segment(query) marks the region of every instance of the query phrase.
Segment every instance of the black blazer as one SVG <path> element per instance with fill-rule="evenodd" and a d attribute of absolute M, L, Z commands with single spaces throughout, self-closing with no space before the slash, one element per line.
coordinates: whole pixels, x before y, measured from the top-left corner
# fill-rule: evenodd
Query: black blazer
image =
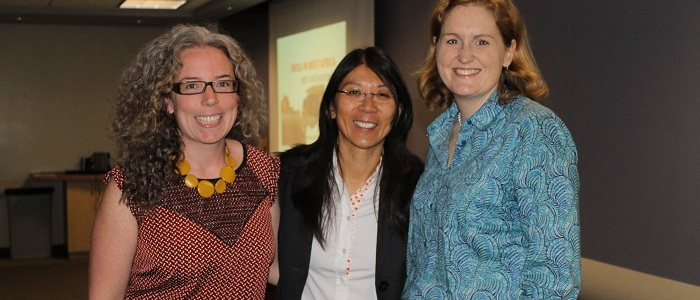
<path fill-rule="evenodd" d="M 313 239 L 313 235 L 304 222 L 303 216 L 299 210 L 294 207 L 291 197 L 291 180 L 300 165 L 304 163 L 304 159 L 299 157 L 283 158 L 281 162 L 281 169 L 278 192 L 281 214 L 278 235 L 278 257 L 280 278 L 275 293 L 276 299 L 300 299 L 306 282 L 308 273 Z M 390 226 L 385 218 L 380 218 L 378 223 L 375 285 L 378 299 L 400 299 L 406 277 L 406 239 Z"/>

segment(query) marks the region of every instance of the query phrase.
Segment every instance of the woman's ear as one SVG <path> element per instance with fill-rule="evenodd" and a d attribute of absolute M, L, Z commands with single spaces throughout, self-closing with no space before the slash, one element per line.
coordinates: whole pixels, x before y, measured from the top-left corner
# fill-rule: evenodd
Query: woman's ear
<path fill-rule="evenodd" d="M 337 115 L 336 116 L 336 111 L 334 105 L 331 105 L 329 109 L 330 113 L 331 119 L 336 119 Z"/>
<path fill-rule="evenodd" d="M 517 48 L 517 43 L 515 39 L 514 38 L 511 42 L 510 46 L 506 49 L 505 57 L 504 58 L 503 67 L 508 68 L 512 62 L 513 60 L 514 55 Z"/>
<path fill-rule="evenodd" d="M 401 103 L 397 103 L 396 118 L 398 121 L 398 117 L 401 116 L 402 111 L 402 107 L 403 107 Z"/>
<path fill-rule="evenodd" d="M 174 108 L 174 101 L 169 97 L 167 97 L 162 100 L 165 102 L 167 111 L 169 114 L 173 114 L 175 109 Z"/>

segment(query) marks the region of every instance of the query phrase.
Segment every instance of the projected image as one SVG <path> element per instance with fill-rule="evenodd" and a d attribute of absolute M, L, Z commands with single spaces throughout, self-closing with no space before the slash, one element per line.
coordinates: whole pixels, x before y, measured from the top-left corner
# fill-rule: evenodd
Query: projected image
<path fill-rule="evenodd" d="M 336 66 L 346 53 L 346 22 L 341 22 L 280 38 L 277 41 L 277 70 L 279 119 L 277 125 L 278 151 L 286 150 L 298 144 L 307 144 L 315 141 L 318 136 L 318 121 L 319 107 L 326 84 Z"/>

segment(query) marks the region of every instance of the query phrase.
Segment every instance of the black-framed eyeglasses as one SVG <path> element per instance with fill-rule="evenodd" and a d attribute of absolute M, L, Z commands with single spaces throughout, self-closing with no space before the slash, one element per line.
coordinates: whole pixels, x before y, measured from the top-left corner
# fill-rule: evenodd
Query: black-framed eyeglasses
<path fill-rule="evenodd" d="M 207 86 L 211 86 L 214 92 L 219 93 L 235 93 L 238 91 L 239 85 L 237 81 L 233 79 L 221 79 L 223 80 L 208 81 L 210 82 L 202 81 L 185 81 L 177 82 L 173 83 L 172 91 L 178 94 L 186 95 L 199 94 L 205 91 Z"/>
<path fill-rule="evenodd" d="M 367 95 L 371 94 L 374 100 L 389 100 L 393 99 L 393 95 L 389 92 L 362 92 L 358 90 L 337 90 L 336 93 L 340 93 L 345 95 L 356 100 L 364 100 Z"/>

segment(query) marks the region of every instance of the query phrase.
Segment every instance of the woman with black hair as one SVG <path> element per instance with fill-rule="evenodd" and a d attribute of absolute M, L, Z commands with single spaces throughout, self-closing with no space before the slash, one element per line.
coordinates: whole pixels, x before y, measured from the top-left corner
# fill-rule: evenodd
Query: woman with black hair
<path fill-rule="evenodd" d="M 319 138 L 312 144 L 298 146 L 280 155 L 282 164 L 279 185 L 279 197 L 281 212 L 278 244 L 279 266 L 279 280 L 276 292 L 277 299 L 399 299 L 405 280 L 405 260 L 409 202 L 417 181 L 423 169 L 422 161 L 406 149 L 405 142 L 413 120 L 411 97 L 395 63 L 379 48 L 370 47 L 351 51 L 340 63 L 331 77 L 322 98 L 319 120 Z"/>

